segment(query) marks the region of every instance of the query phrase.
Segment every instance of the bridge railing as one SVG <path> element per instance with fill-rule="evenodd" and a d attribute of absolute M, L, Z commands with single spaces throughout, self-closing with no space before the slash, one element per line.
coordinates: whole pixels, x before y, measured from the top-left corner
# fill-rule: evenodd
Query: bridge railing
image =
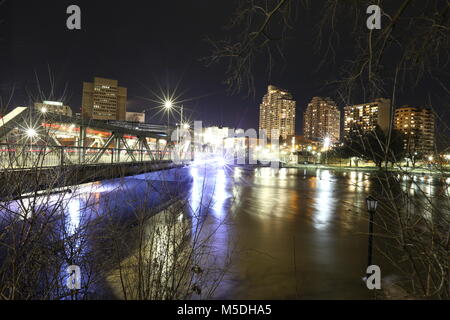
<path fill-rule="evenodd" d="M 0 144 L 0 170 L 40 167 L 48 167 L 74 165 L 107 164 L 143 162 L 171 161 L 171 150 L 151 150 L 107 148 L 61 146 L 14 144 Z M 191 154 L 185 154 L 182 158 L 187 160 L 191 158 Z"/>

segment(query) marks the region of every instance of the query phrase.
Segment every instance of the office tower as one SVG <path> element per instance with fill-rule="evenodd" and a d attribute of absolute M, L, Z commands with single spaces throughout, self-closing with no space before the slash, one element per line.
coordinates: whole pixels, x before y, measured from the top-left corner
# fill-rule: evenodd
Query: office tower
<path fill-rule="evenodd" d="M 44 101 L 41 103 L 35 103 L 34 105 L 35 109 L 39 111 L 44 114 L 46 113 L 55 114 L 71 117 L 72 117 L 72 110 L 69 106 L 65 105 L 61 102 L 51 101 Z"/>
<path fill-rule="evenodd" d="M 395 128 L 403 133 L 405 137 L 405 144 L 404 146 L 408 153 L 433 153 L 435 145 L 435 118 L 433 112 L 428 108 L 406 106 L 395 109 L 394 124 Z"/>
<path fill-rule="evenodd" d="M 290 137 L 295 136 L 295 117 L 296 103 L 293 99 L 292 95 L 286 90 L 281 89 L 271 85 L 268 85 L 268 92 L 263 98 L 262 104 L 260 106 L 259 130 L 266 130 L 267 138 L 272 139 L 271 130 L 278 130 L 282 139 L 286 141 Z"/>
<path fill-rule="evenodd" d="M 329 97 L 324 98 L 322 97 L 314 97 L 308 105 L 304 114 L 304 138 L 312 140 L 324 140 L 325 138 L 329 138 L 331 142 L 335 143 L 340 140 L 340 112 L 335 102 Z"/>
<path fill-rule="evenodd" d="M 107 120 L 111 120 L 126 121 L 126 112 L 127 90 L 128 89 L 118 86 L 118 81 L 104 78 L 95 77 L 93 83 L 84 82 L 83 85 L 82 112 L 82 117 L 86 119 Z"/>
<path fill-rule="evenodd" d="M 344 134 L 348 134 L 353 127 L 356 126 L 365 131 L 373 130 L 378 125 L 386 133 L 389 129 L 392 114 L 391 111 L 391 103 L 390 99 L 379 98 L 374 100 L 376 101 L 350 106 L 346 106 L 344 109 Z"/>

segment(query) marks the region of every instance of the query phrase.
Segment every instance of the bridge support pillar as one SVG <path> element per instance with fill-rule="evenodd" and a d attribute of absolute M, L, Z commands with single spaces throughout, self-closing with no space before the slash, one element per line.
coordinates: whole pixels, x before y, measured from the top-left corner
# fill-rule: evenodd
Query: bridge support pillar
<path fill-rule="evenodd" d="M 78 144 L 79 160 L 79 164 L 83 164 L 85 160 L 85 149 L 84 149 L 86 137 L 86 127 L 80 125 L 80 134 L 78 140 Z"/>
<path fill-rule="evenodd" d="M 158 161 L 162 160 L 161 153 L 160 154 L 161 150 L 161 139 L 157 139 L 156 142 L 156 160 Z"/>
<path fill-rule="evenodd" d="M 117 154 L 116 159 L 116 163 L 119 163 L 120 161 L 120 152 L 121 154 L 120 146 L 120 142 L 121 138 L 120 136 L 116 136 L 115 141 L 115 147 Z"/>
<path fill-rule="evenodd" d="M 138 148 L 140 153 L 140 160 L 142 163 L 143 159 L 143 155 L 144 143 L 143 139 L 146 139 L 144 138 L 138 138 L 139 140 L 138 144 Z"/>

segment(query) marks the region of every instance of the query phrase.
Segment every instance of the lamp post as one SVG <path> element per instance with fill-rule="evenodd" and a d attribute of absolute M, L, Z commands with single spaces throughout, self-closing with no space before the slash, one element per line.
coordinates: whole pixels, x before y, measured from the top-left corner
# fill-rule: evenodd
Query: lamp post
<path fill-rule="evenodd" d="M 170 128 L 170 112 L 173 107 L 173 105 L 172 101 L 168 100 L 166 100 L 164 104 L 164 108 L 166 109 L 167 115 L 167 132 L 166 143 L 166 147 L 165 149 L 166 151 L 169 144 Z M 163 154 L 163 158 L 164 160 L 164 156 Z"/>
<path fill-rule="evenodd" d="M 173 105 L 172 101 L 168 100 L 169 101 L 165 101 L 164 106 L 165 110 L 166 108 L 167 114 L 167 128 L 169 132 L 170 111 L 172 109 Z"/>
<path fill-rule="evenodd" d="M 368 249 L 368 266 L 372 266 L 372 254 L 373 234 L 373 227 L 374 215 L 376 211 L 378 203 L 378 200 L 371 196 L 370 196 L 366 198 L 366 201 L 367 207 L 369 214 L 369 228 Z"/>

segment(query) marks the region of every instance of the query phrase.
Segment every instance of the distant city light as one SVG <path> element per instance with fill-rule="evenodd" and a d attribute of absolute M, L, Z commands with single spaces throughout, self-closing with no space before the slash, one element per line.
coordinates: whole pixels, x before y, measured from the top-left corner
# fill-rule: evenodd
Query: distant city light
<path fill-rule="evenodd" d="M 47 113 L 47 111 L 48 111 L 46 107 L 42 107 L 44 108 L 41 108 L 41 112 L 43 113 Z"/>
<path fill-rule="evenodd" d="M 331 139 L 328 137 L 327 136 L 324 140 L 324 148 L 327 149 L 330 147 L 331 143 Z"/>
<path fill-rule="evenodd" d="M 218 165 L 220 166 L 224 166 L 226 165 L 226 161 L 223 157 L 219 157 L 218 160 Z"/>

